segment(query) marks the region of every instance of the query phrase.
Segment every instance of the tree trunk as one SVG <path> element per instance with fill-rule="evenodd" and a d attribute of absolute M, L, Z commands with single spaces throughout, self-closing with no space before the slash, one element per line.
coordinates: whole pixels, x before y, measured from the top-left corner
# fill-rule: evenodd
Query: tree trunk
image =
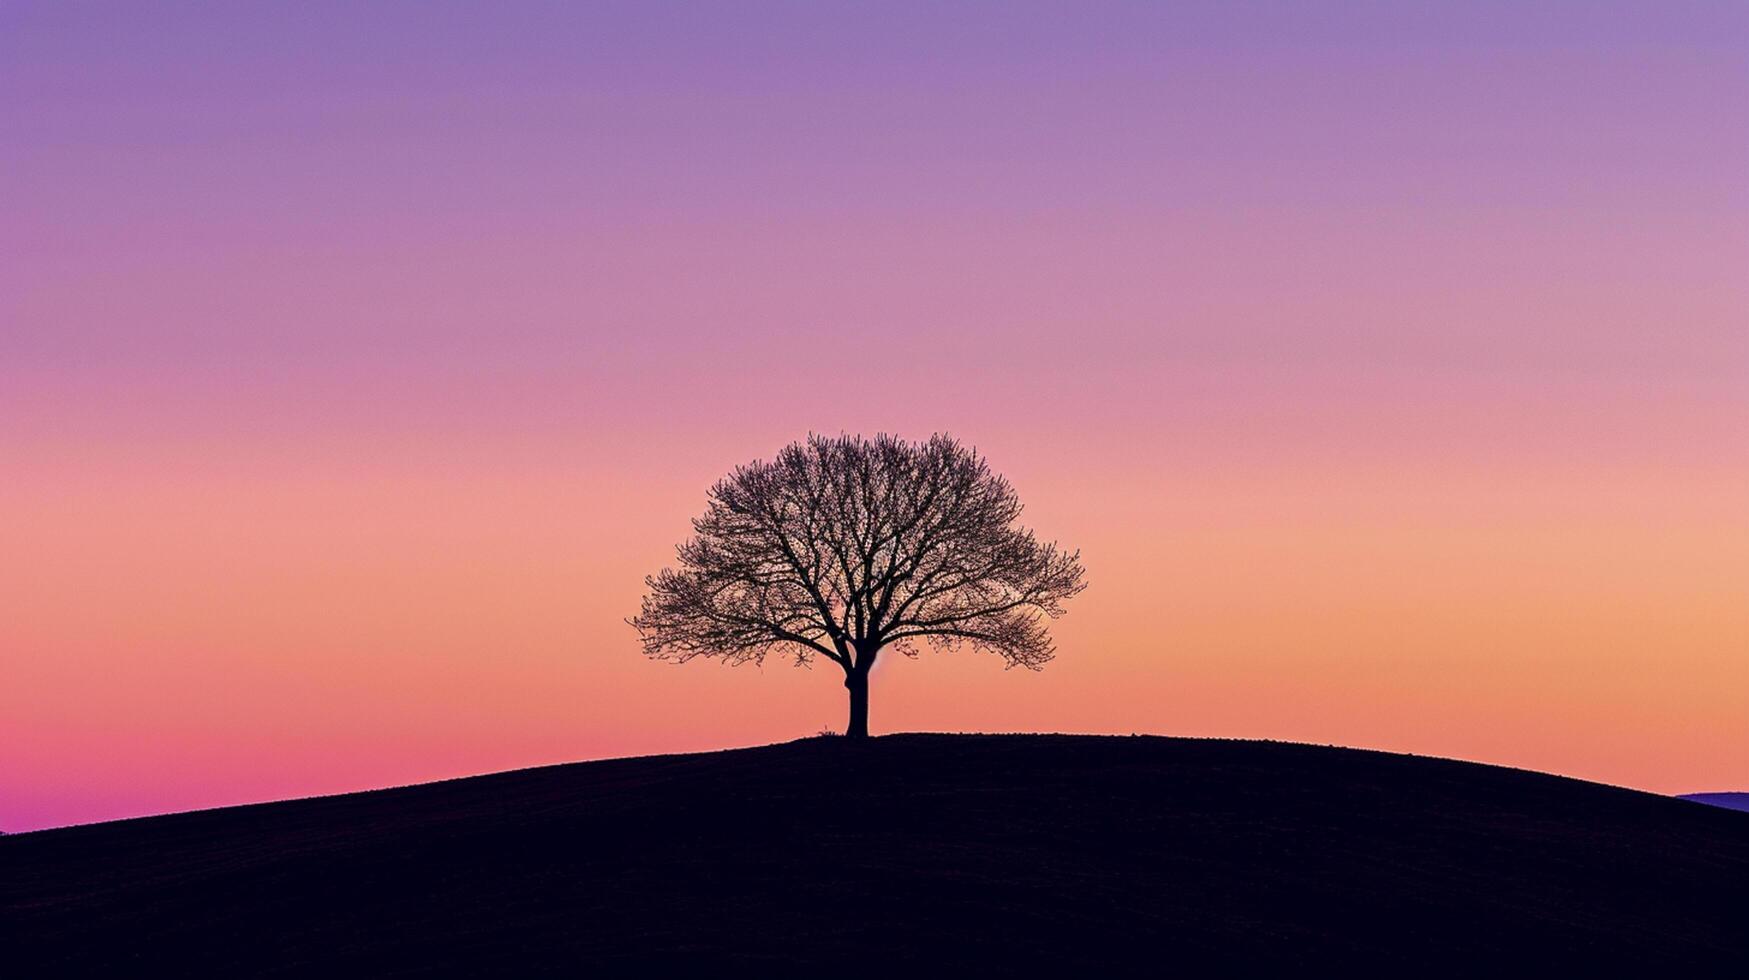
<path fill-rule="evenodd" d="M 865 738 L 868 734 L 868 672 L 861 670 L 853 669 L 847 673 L 845 684 L 849 692 L 850 704 L 850 714 L 845 736 L 853 738 Z"/>

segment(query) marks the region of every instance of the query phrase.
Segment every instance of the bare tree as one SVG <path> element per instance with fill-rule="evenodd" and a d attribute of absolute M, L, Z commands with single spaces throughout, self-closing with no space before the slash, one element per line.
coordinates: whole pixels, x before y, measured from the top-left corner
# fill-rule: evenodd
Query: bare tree
<path fill-rule="evenodd" d="M 974 451 L 939 433 L 919 444 L 888 436 L 813 436 L 783 449 L 774 460 L 744 464 L 710 489 L 706 513 L 693 521 L 694 537 L 678 547 L 678 566 L 649 577 L 640 613 L 628 621 L 639 631 L 646 656 L 683 662 L 697 656 L 759 662 L 779 649 L 804 666 L 820 655 L 842 667 L 851 702 L 847 736 L 867 736 L 869 671 L 887 648 L 915 658 L 920 643 L 949 648 L 964 644 L 1001 655 L 1009 665 L 1038 670 L 1054 656 L 1045 621 L 1063 614 L 1063 602 L 1084 589 L 1079 553 L 1064 551 L 1014 524 L 1023 509 L 1013 488 Z"/>

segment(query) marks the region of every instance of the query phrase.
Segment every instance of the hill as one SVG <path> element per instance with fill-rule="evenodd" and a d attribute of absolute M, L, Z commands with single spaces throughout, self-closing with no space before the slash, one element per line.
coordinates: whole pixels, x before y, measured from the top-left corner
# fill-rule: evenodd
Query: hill
<path fill-rule="evenodd" d="M 562 765 L 367 793 L 214 810 L 15 835 L 0 840 L 0 915 L 7 974 L 274 973 L 762 973 L 1127 973 L 1181 968 L 1235 973 L 1302 964 L 1402 968 L 1424 973 L 1720 965 L 1749 954 L 1749 819 L 1735 812 L 1547 775 L 1437 759 L 1290 744 L 1135 737 L 894 735 L 858 743 L 827 737 L 755 749 Z"/>
<path fill-rule="evenodd" d="M 1685 794 L 1678 797 L 1681 799 L 1739 811 L 1749 811 L 1749 792 L 1721 792 L 1717 793 L 1705 793 Z"/>

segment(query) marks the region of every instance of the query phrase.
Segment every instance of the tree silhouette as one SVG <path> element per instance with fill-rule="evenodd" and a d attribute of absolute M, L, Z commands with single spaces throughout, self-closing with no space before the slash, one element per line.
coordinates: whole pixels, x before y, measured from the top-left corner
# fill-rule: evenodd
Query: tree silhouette
<path fill-rule="evenodd" d="M 640 613 L 628 621 L 639 631 L 646 656 L 682 662 L 700 656 L 756 662 L 781 649 L 803 666 L 822 655 L 843 669 L 850 702 L 847 736 L 867 736 L 869 671 L 888 647 L 914 659 L 920 642 L 947 649 L 964 644 L 1001 655 L 1011 666 L 1039 669 L 1054 656 L 1045 621 L 1063 614 L 1063 602 L 1084 589 L 1079 553 L 1063 551 L 1015 525 L 1023 507 L 1009 482 L 992 472 L 984 458 L 944 434 L 916 444 L 890 436 L 817 436 L 785 447 L 774 459 L 740 466 L 710 489 L 706 512 L 693 521 L 694 537 L 678 547 L 678 566 L 648 577 Z"/>

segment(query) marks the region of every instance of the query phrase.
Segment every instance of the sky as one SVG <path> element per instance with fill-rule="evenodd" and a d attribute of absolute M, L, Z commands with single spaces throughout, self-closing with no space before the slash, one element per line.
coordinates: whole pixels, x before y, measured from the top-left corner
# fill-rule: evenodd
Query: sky
<path fill-rule="evenodd" d="M 1037 674 L 970 652 L 883 660 L 873 678 L 871 728 L 880 731 L 1072 731 L 1282 739 L 1466 758 L 1665 792 L 1749 789 L 1749 101 L 1749 7 L 1734 3 L 250 4 L 4 3 L 0 24 L 0 831 L 348 790 L 572 760 L 759 744 L 844 726 L 845 694 L 833 668 L 646 662 L 626 619 L 722 473 L 813 432 L 953 433 L 1015 483 L 1039 536 L 1081 549 L 1091 586 L 1054 627 L 1058 658 Z"/>

